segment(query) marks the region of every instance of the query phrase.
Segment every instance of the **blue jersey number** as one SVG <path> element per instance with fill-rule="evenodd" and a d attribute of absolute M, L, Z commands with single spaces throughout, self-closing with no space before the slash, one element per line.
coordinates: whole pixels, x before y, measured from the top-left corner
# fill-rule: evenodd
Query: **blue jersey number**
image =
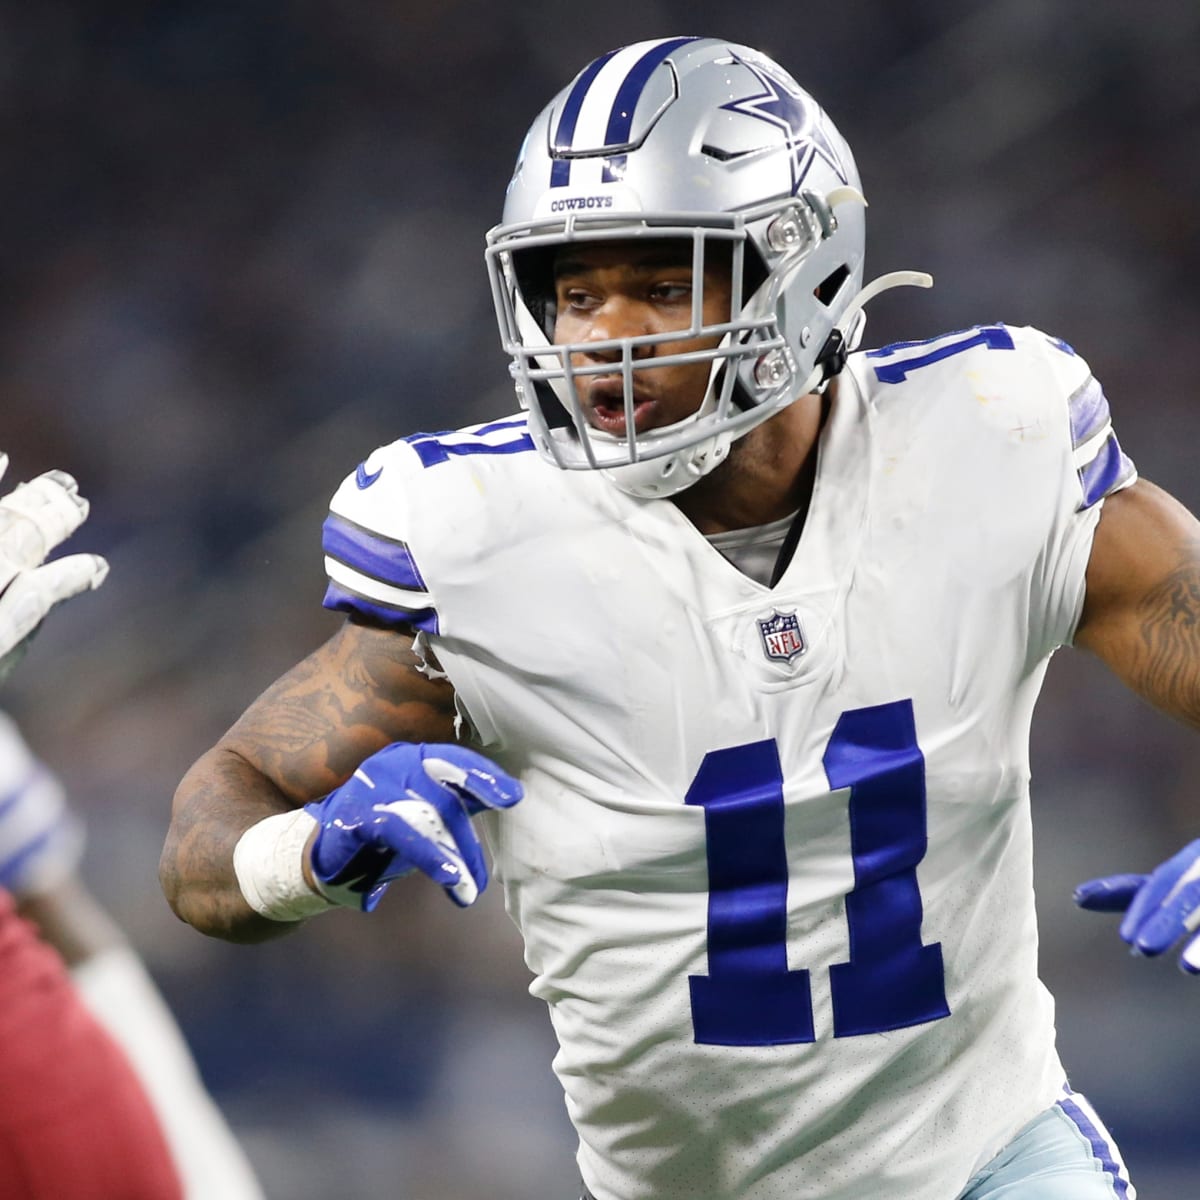
<path fill-rule="evenodd" d="M 830 968 L 835 1037 L 855 1036 L 922 1024 L 948 1015 L 940 944 L 921 944 L 922 904 L 915 871 L 926 850 L 924 759 L 917 745 L 910 700 L 849 711 L 839 719 L 822 759 L 831 789 L 850 788 L 849 814 L 855 886 L 845 899 L 851 959 Z M 708 975 L 689 977 L 695 1040 L 700 1043 L 726 1045 L 767 1045 L 815 1040 L 808 970 L 788 970 L 786 959 L 786 909 L 788 870 L 784 837 L 783 777 L 775 741 L 765 740 L 707 754 L 687 794 L 685 802 L 704 808 L 709 879 L 708 932 Z"/>

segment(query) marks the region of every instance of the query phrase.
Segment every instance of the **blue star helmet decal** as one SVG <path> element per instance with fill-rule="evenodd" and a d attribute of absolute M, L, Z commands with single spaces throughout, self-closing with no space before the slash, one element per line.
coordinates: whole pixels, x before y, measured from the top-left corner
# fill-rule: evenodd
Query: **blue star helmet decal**
<path fill-rule="evenodd" d="M 721 105 L 723 109 L 760 120 L 781 130 L 791 151 L 792 195 L 798 194 L 815 156 L 820 155 L 844 183 L 849 183 L 849 174 L 838 149 L 825 132 L 822 111 L 799 90 L 792 79 L 766 59 L 734 55 L 734 59 L 757 78 L 762 88 L 761 92 Z"/>

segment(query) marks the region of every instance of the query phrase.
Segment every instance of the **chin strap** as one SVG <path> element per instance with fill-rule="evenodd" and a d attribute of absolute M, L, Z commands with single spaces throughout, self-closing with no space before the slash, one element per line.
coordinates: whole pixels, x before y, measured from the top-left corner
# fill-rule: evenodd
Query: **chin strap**
<path fill-rule="evenodd" d="M 845 367 L 849 352 L 848 341 L 839 328 L 835 327 L 830 333 L 821 351 L 815 360 L 814 367 L 822 372 L 815 390 L 823 393 L 830 380 L 841 372 Z"/>
<path fill-rule="evenodd" d="M 901 286 L 913 286 L 923 288 L 930 288 L 934 285 L 932 276 L 924 272 L 903 270 L 888 273 L 877 278 L 862 288 L 850 303 L 835 327 L 844 336 L 866 304 L 884 291 Z"/>
<path fill-rule="evenodd" d="M 814 370 L 799 394 L 811 391 L 823 392 L 830 380 L 844 369 L 849 353 L 856 349 L 861 340 L 865 322 L 864 306 L 884 291 L 900 286 L 933 287 L 932 275 L 922 272 L 902 270 L 880 276 L 861 289 L 851 302 L 829 335 L 814 363 Z"/>
<path fill-rule="evenodd" d="M 729 433 L 718 433 L 676 453 L 604 469 L 602 474 L 619 490 L 637 499 L 664 499 L 683 491 L 712 470 L 727 456 L 732 438 Z"/>

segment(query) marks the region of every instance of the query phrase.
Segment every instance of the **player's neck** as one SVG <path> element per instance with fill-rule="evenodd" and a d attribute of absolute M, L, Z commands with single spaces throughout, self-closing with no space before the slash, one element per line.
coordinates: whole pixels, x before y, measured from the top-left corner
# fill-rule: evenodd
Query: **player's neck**
<path fill-rule="evenodd" d="M 817 442 L 831 399 L 811 394 L 801 398 L 733 444 L 728 459 L 712 473 L 672 499 L 679 509 L 705 535 L 764 525 L 807 510 L 815 479 Z"/>

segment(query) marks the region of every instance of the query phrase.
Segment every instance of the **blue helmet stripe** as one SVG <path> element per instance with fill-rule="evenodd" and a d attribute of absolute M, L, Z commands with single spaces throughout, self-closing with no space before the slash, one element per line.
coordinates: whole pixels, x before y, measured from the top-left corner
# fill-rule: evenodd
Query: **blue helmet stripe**
<path fill-rule="evenodd" d="M 646 52 L 628 73 L 617 93 L 611 110 L 605 137 L 606 146 L 623 145 L 629 141 L 636 106 L 644 89 L 655 69 L 673 52 L 680 47 L 698 39 L 694 37 L 679 37 L 661 42 Z"/>
<path fill-rule="evenodd" d="M 637 104 L 652 74 L 677 48 L 698 40 L 694 35 L 659 41 L 643 54 L 629 71 L 618 89 L 610 112 L 605 135 L 605 146 L 624 145 L 629 141 Z M 551 152 L 555 157 L 551 170 L 550 187 L 560 187 L 570 184 L 571 160 L 561 156 L 571 151 L 579 115 L 594 81 L 603 68 L 618 51 L 614 51 L 590 63 L 578 77 L 566 100 L 552 141 Z M 614 177 L 610 168 L 606 168 L 604 179 L 609 180 Z"/>
<path fill-rule="evenodd" d="M 581 73 L 566 100 L 552 141 L 551 152 L 556 156 L 570 150 L 578 117 L 587 94 L 595 78 L 617 51 L 613 50 L 589 64 Z M 552 167 L 550 187 L 566 186 L 569 182 L 571 166 L 570 159 L 555 157 Z"/>

